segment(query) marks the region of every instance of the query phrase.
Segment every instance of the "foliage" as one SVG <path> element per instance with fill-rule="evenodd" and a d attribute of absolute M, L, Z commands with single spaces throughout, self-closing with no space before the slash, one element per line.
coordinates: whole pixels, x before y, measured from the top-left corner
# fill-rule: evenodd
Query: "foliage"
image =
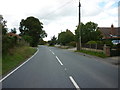
<path fill-rule="evenodd" d="M 54 46 L 57 42 L 57 38 L 54 36 L 56 35 L 54 35 L 49 42 L 50 47 L 51 46 Z"/>
<path fill-rule="evenodd" d="M 42 30 L 40 36 L 41 39 L 47 37 L 47 32 L 46 34 L 45 30 Z"/>
<path fill-rule="evenodd" d="M 106 44 L 108 46 L 113 47 L 113 45 L 112 40 L 105 40 L 104 39 L 103 44 Z"/>
<path fill-rule="evenodd" d="M 11 29 L 11 32 L 15 34 L 16 34 L 16 28 L 12 28 L 14 29 Z"/>
<path fill-rule="evenodd" d="M 12 52 L 4 55 L 3 54 L 2 61 L 2 67 L 3 65 L 2 70 L 2 74 L 5 74 L 20 64 L 24 61 L 29 57 L 35 53 L 36 49 L 34 48 L 23 46 L 22 47 L 18 47 L 12 48 L 10 51 Z"/>
<path fill-rule="evenodd" d="M 23 35 L 22 37 L 25 41 L 29 43 L 30 42 L 32 42 L 32 37 L 28 35 Z"/>
<path fill-rule="evenodd" d="M 103 41 L 96 41 L 97 44 L 103 44 Z"/>
<path fill-rule="evenodd" d="M 82 22 L 77 28 L 75 31 L 75 41 L 78 42 L 79 40 L 80 35 L 82 35 L 82 31 L 83 31 L 85 26 Z M 80 31 L 81 31 L 81 32 L 80 33 Z"/>
<path fill-rule="evenodd" d="M 76 43 L 77 42 L 73 41 L 69 43 L 68 42 L 68 46 L 76 47 Z"/>
<path fill-rule="evenodd" d="M 7 21 L 3 20 L 1 21 L 2 27 L 2 52 L 3 54 L 8 53 L 10 48 L 12 48 L 17 45 L 17 37 L 16 36 L 12 37 L 9 37 L 7 34 L 7 24 L 6 26 Z"/>
<path fill-rule="evenodd" d="M 90 21 L 91 22 L 87 22 L 86 24 L 81 23 L 77 28 L 75 31 L 75 40 L 78 41 L 80 34 L 82 38 L 82 43 L 87 43 L 89 41 L 97 41 L 101 40 L 102 36 L 101 37 L 101 32 L 99 31 L 97 26 L 99 26 L 95 23 Z M 78 31 L 81 30 L 81 32 Z"/>
<path fill-rule="evenodd" d="M 44 45 L 48 42 L 45 41 L 41 38 L 40 38 L 39 43 L 40 45 Z"/>
<path fill-rule="evenodd" d="M 3 20 L 2 21 L 2 35 L 5 35 L 6 34 L 8 29 L 7 28 L 7 24 L 6 26 L 7 21 Z"/>
<path fill-rule="evenodd" d="M 34 17 L 26 17 L 28 18 L 24 20 L 24 19 L 21 20 L 19 29 L 21 33 L 19 34 L 22 36 L 26 35 L 31 37 L 32 38 L 29 43 L 31 44 L 29 45 L 34 47 L 38 45 L 40 37 L 41 38 L 43 38 L 47 36 L 47 35 L 43 29 L 43 24 L 39 21 L 40 20 Z"/>
<path fill-rule="evenodd" d="M 12 37 L 7 37 L 9 36 L 6 35 L 2 36 L 2 53 L 5 54 L 3 53 L 8 53 L 10 48 L 12 48 L 17 45 L 17 37 L 16 36 Z"/>
<path fill-rule="evenodd" d="M 87 44 L 97 44 L 97 42 L 95 41 L 88 41 Z"/>
<path fill-rule="evenodd" d="M 3 55 L 9 54 L 11 49 L 15 47 L 18 47 L 19 45 L 23 46 L 25 45 L 25 42 L 21 42 L 21 39 L 16 36 L 18 35 L 14 36 L 9 36 L 7 31 L 7 27 L 6 23 L 8 23 L 4 20 L 3 19 L 0 23 L 2 23 L 2 28 L 3 26 L 2 31 L 2 54 L 3 52 L 2 56 Z M 10 31 L 13 33 L 16 33 L 16 28 L 14 28 Z M 22 44 L 23 45 L 21 45 L 21 44 Z"/>
<path fill-rule="evenodd" d="M 74 35 L 71 31 L 67 29 L 65 32 L 63 32 L 59 33 L 58 38 L 58 40 L 59 44 L 64 45 L 65 45 L 71 42 L 72 41 L 74 41 Z"/>
<path fill-rule="evenodd" d="M 106 58 L 107 57 L 103 52 L 99 52 L 86 50 L 81 50 L 76 52 L 80 52 L 85 53 L 87 54 L 100 57 L 102 58 Z"/>

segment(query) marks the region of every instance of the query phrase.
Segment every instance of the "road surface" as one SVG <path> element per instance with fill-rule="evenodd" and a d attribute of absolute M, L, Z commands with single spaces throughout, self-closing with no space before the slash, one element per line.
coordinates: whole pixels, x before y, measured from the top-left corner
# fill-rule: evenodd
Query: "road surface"
<path fill-rule="evenodd" d="M 118 86 L 118 67 L 112 65 L 95 59 L 79 55 L 79 54 L 74 52 L 68 51 L 64 49 L 61 49 L 53 47 L 43 46 L 39 46 L 38 48 L 39 50 L 37 54 L 33 57 L 30 60 L 17 70 L 8 77 L 2 81 L 3 88 L 76 88 L 117 88 Z"/>

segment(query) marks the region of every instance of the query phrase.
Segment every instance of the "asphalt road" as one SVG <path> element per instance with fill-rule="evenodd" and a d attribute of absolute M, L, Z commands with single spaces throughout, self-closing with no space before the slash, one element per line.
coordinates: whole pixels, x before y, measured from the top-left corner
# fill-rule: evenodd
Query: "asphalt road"
<path fill-rule="evenodd" d="M 78 53 L 72 52 L 62 49 L 51 47 L 43 46 L 39 46 L 39 50 L 37 54 L 25 64 L 13 73 L 8 77 L 2 81 L 2 84 L 3 88 L 117 88 L 118 86 L 118 67 L 112 65 L 108 63 L 102 62 L 96 59 L 91 58 L 84 56 L 79 55 Z"/>

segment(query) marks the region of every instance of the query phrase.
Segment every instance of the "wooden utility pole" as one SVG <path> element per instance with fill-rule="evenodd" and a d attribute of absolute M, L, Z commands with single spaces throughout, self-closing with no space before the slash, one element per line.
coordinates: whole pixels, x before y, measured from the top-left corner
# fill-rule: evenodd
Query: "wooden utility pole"
<path fill-rule="evenodd" d="M 79 21 L 78 25 L 79 35 L 79 40 L 77 44 L 77 50 L 81 50 L 81 26 L 80 28 L 81 20 L 81 5 L 80 0 L 79 1 Z"/>

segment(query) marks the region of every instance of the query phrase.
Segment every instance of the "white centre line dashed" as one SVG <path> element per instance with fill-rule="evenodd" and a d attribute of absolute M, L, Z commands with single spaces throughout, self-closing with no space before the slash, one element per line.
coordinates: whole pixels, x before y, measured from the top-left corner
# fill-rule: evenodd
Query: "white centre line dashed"
<path fill-rule="evenodd" d="M 55 54 L 52 50 L 49 49 L 50 52 L 51 50 L 52 54 L 56 55 Z"/>
<path fill-rule="evenodd" d="M 75 81 L 72 76 L 69 76 L 70 79 L 73 84 L 77 90 L 81 90 L 77 83 Z M 63 64 L 60 59 L 56 56 L 56 58 L 62 67 Z M 56 55 L 55 54 L 52 50 L 49 49 L 50 52 L 51 50 L 52 54 Z M 66 71 L 68 69 L 65 68 L 64 70 Z"/>
<path fill-rule="evenodd" d="M 63 65 L 63 64 L 57 56 L 56 57 L 56 58 L 61 65 Z M 51 50 L 52 54 L 56 55 L 55 54 L 52 50 L 49 49 L 50 52 Z"/>
<path fill-rule="evenodd" d="M 69 76 L 70 79 L 73 84 L 77 90 L 80 90 L 80 88 L 75 81 L 72 76 Z"/>
<path fill-rule="evenodd" d="M 51 53 L 55 55 L 55 53 L 53 52 Z"/>
<path fill-rule="evenodd" d="M 56 57 L 56 58 L 61 65 L 63 65 L 63 64 L 57 56 Z"/>

